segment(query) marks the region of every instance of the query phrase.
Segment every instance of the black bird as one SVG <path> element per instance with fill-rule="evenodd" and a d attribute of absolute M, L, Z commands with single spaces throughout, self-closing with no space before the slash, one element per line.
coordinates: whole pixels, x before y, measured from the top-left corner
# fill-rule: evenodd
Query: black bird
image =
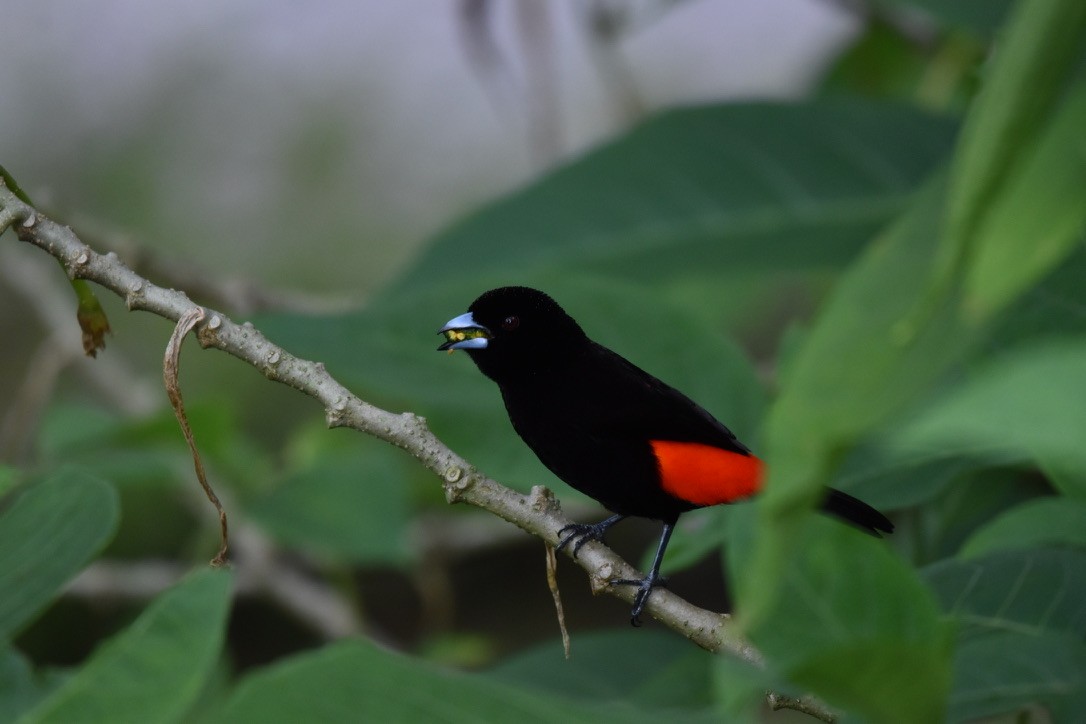
<path fill-rule="evenodd" d="M 660 565 L 675 523 L 682 513 L 698 507 L 731 503 L 757 494 L 764 478 L 762 462 L 721 423 L 686 396 L 589 338 L 575 320 L 548 295 L 527 287 L 505 287 L 485 292 L 470 305 L 468 312 L 452 319 L 440 331 L 447 339 L 438 350 L 465 350 L 481 371 L 498 385 L 513 427 L 546 467 L 563 481 L 600 502 L 613 515 L 596 524 L 572 524 L 559 531 L 559 550 L 572 543 L 574 557 L 588 540 L 602 541 L 606 530 L 629 515 L 662 521 L 663 530 L 650 573 L 641 580 L 612 580 L 612 584 L 638 587 L 630 620 L 636 626 L 652 589 L 661 585 Z M 892 532 L 893 524 L 879 511 L 840 490 L 828 489 L 821 508 L 874 535 Z"/>

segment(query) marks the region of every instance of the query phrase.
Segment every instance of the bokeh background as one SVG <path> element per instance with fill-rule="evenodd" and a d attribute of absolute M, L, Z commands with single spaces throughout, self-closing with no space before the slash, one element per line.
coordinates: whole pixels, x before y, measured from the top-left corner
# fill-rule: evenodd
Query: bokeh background
<path fill-rule="evenodd" d="M 490 285 L 521 280 L 551 289 L 594 336 L 689 393 L 760 450 L 768 410 L 835 286 L 899 214 L 932 198 L 1012 3 L 836 0 L 522 0 L 143 3 L 14 0 L 5 6 L 0 61 L 0 161 L 41 208 L 100 250 L 112 250 L 150 279 L 257 326 L 294 353 L 320 360 L 359 395 L 389 409 L 425 415 L 436 434 L 490 475 L 522 491 L 539 482 L 555 488 L 569 517 L 587 521 L 603 514 L 595 504 L 558 483 L 525 450 L 506 423 L 497 393 L 461 355 L 436 355 L 434 330 Z M 209 645 L 195 694 L 165 720 L 209 716 L 224 702 L 254 712 L 233 682 L 307 652 L 336 657 L 336 641 L 361 637 L 378 645 L 360 665 L 399 668 L 440 688 L 437 666 L 488 673 L 460 685 L 492 715 L 508 704 L 534 713 L 540 687 L 560 716 L 713 718 L 722 711 L 754 713 L 766 681 L 705 655 L 653 622 L 631 637 L 625 603 L 589 594 L 582 571 L 561 561 L 559 577 L 576 658 L 565 670 L 539 542 L 484 512 L 446 504 L 437 480 L 400 452 L 345 430 L 328 431 L 317 405 L 227 357 L 189 347 L 180 374 L 197 441 L 234 526 L 233 600 L 222 649 Z M 217 521 L 202 495 L 161 385 L 161 354 L 172 325 L 101 295 L 115 332 L 94 361 L 82 356 L 70 287 L 53 261 L 7 234 L 0 250 L 0 493 L 70 470 L 106 479 L 119 498 L 119 519 L 100 557 L 84 569 L 55 604 L 16 626 L 15 649 L 1 651 L 24 699 L 20 708 L 0 696 L 0 718 L 59 690 L 65 677 L 175 585 L 203 563 L 217 548 Z M 1052 475 L 1019 451 L 909 458 L 864 440 L 888 428 L 854 432 L 838 481 L 895 514 L 903 531 L 884 548 L 918 568 L 952 556 L 998 511 L 1053 493 Z M 988 339 L 914 389 L 918 406 L 1032 334 L 1080 334 L 1080 250 Z M 686 515 L 665 564 L 678 593 L 711 610 L 727 610 L 733 598 L 719 544 L 743 540 L 752 512 L 713 510 Z M 608 541 L 635 564 L 659 534 L 651 522 L 629 522 Z M 875 309 L 901 291 L 890 274 L 858 307 Z M 936 234 L 911 229 L 921 262 L 933 257 Z M 614 710 L 578 708 L 580 701 L 619 702 Z M 736 679 L 755 704 L 737 706 Z M 1068 596 L 1084 584 L 1081 576 L 1059 590 Z M 386 649 L 411 655 L 389 665 Z"/>
<path fill-rule="evenodd" d="M 182 4 L 17 2 L 9 4 L 7 26 L 18 29 L 3 51 L 12 68 L 0 82 L 0 131 L 8 165 L 37 200 L 98 220 L 104 231 L 126 235 L 147 248 L 217 269 L 220 275 L 358 300 L 404 266 L 427 238 L 456 217 L 667 106 L 728 98 L 796 98 L 809 91 L 859 28 L 859 19 L 845 7 L 829 0 L 774 0 L 767 2 L 502 3 L 498 2 L 325 2 L 311 8 L 292 2 L 202 2 Z"/>
<path fill-rule="evenodd" d="M 36 202 L 104 248 L 113 248 L 156 280 L 243 318 L 259 309 L 351 310 L 397 278 L 436 233 L 473 210 L 670 107 L 731 99 L 794 99 L 809 94 L 862 28 L 863 18 L 846 5 L 820 0 L 775 0 L 768 2 L 329 2 L 311 7 L 292 2 L 217 2 L 180 4 L 17 2 L 8 7 L 7 27 L 20 28 L 2 50 L 11 70 L 0 77 L 0 142 L 5 164 Z M 3 250 L 8 281 L 1 288 L 5 338 L 0 406 L 9 411 L 6 449 L 11 462 L 35 458 L 36 431 L 55 404 L 66 402 L 143 414 L 166 415 L 157 362 L 168 328 L 159 320 L 125 314 L 115 300 L 102 295 L 116 332 L 97 361 L 82 360 L 67 308 L 69 292 L 49 260 L 9 242 Z M 300 428 L 320 424 L 312 405 L 226 360 L 194 354 L 185 361 L 190 406 L 221 401 L 223 387 L 239 391 L 229 403 L 236 425 L 267 453 L 269 477 Z M 506 538 L 518 535 L 481 515 L 454 534 L 477 527 Z M 415 320 L 423 344 L 444 318 Z M 342 339 L 346 366 L 366 342 Z M 66 359 L 43 372 L 37 363 L 60 348 Z M 418 635 L 419 617 L 389 624 Z"/>
<path fill-rule="evenodd" d="M 310 9 L 295 3 L 237 2 L 192 4 L 13 2 L 7 9 L 12 36 L 2 51 L 9 69 L 0 80 L 0 142 L 6 165 L 35 201 L 106 246 L 167 275 L 161 282 L 199 295 L 202 287 L 238 292 L 231 311 L 244 313 L 270 299 L 274 306 L 323 311 L 355 308 L 406 268 L 433 235 L 462 216 L 667 107 L 728 98 L 797 98 L 810 91 L 861 27 L 861 19 L 845 5 L 825 0 L 775 0 L 763 3 L 731 2 L 397 2 L 328 2 Z M 0 325 L 10 343 L 0 361 L 0 374 L 14 382 L 26 372 L 26 355 L 63 316 L 58 298 L 48 321 L 24 297 L 51 280 L 48 261 L 5 247 L 10 262 Z M 149 351 L 123 333 L 115 339 L 132 408 L 143 411 L 158 405 L 154 370 L 126 368 L 128 355 Z M 0 387 L 0 406 L 9 407 L 18 384 Z M 73 357 L 69 360 L 93 380 L 104 374 Z M 74 356 L 79 348 L 68 333 L 65 351 Z"/>

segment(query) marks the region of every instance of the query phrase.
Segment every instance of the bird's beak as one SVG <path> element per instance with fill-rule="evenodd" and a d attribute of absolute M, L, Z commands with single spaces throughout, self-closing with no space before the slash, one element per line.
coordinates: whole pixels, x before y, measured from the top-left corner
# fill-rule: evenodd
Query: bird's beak
<path fill-rule="evenodd" d="M 437 348 L 440 351 L 451 351 L 459 349 L 482 349 L 487 347 L 489 340 L 492 336 L 489 330 L 475 321 L 471 311 L 451 319 L 437 333 L 445 335 L 446 341 Z"/>

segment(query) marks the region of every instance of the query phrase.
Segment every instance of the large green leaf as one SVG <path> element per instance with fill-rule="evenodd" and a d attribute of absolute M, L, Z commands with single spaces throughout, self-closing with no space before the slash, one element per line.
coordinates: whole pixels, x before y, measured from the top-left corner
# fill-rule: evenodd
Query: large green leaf
<path fill-rule="evenodd" d="M 831 483 L 832 487 L 844 490 L 878 508 L 893 510 L 915 506 L 933 499 L 960 476 L 981 469 L 1022 464 L 1028 461 L 1028 456 L 1020 451 L 1009 450 L 1002 446 L 983 447 L 965 444 L 955 445 L 947 442 L 936 447 L 906 448 L 893 442 L 897 432 L 895 427 L 853 450 L 834 474 Z"/>
<path fill-rule="evenodd" d="M 771 411 L 766 430 L 767 454 L 774 467 L 764 502 L 781 510 L 815 498 L 832 453 L 877 427 L 888 415 L 914 400 L 963 349 L 970 339 L 949 309 L 933 313 L 919 326 L 915 314 L 926 292 L 943 184 L 931 184 L 908 215 L 873 244 L 838 285 L 794 361 L 786 368 L 779 398 Z"/>
<path fill-rule="evenodd" d="M 977 233 L 1007 179 L 1020 171 L 1023 149 L 1030 149 L 1045 127 L 1045 114 L 1055 106 L 1078 53 L 1086 5 L 1071 0 L 1060 2 L 1024 2 L 1014 16 L 1006 49 L 1002 49 L 981 97 L 970 111 L 968 129 L 958 147 L 949 187 L 934 182 L 904 217 L 850 269 L 784 377 L 780 399 L 771 412 L 767 429 L 768 457 L 772 467 L 762 510 L 765 523 L 752 569 L 758 571 L 755 584 L 746 587 L 745 613 L 756 618 L 769 607 L 789 552 L 789 529 L 802 506 L 813 504 L 838 455 L 919 396 L 978 340 L 990 315 L 965 319 L 958 313 L 963 297 L 958 284 L 968 276 L 978 250 Z M 1012 303 L 1020 291 L 1070 250 L 1065 224 L 1060 224 L 1061 234 L 1049 244 L 1044 260 L 999 293 L 999 309 Z M 1033 190 L 1038 172 L 1030 170 L 1028 188 Z M 1043 229 L 1046 221 L 1033 216 L 1034 228 Z M 944 216 L 944 191 L 950 196 Z"/>
<path fill-rule="evenodd" d="M 647 708 L 705 709 L 711 704 L 709 680 L 713 656 L 665 630 L 623 630 L 574 634 L 570 661 L 559 655 L 560 643 L 553 640 L 504 661 L 488 672 L 491 676 L 511 683 L 552 693 L 560 697 L 581 698 L 587 701 L 629 701 Z"/>
<path fill-rule="evenodd" d="M 951 709 L 954 720 L 968 720 L 1009 711 L 1029 703 L 1040 703 L 1051 709 L 1054 721 L 1071 721 L 1086 704 L 1086 646 L 1081 637 L 1086 624 L 1086 552 L 1069 549 L 1002 550 L 967 560 L 947 560 L 925 568 L 924 576 L 944 607 L 961 625 L 961 639 L 957 654 Z"/>
<path fill-rule="evenodd" d="M 115 531 L 118 519 L 117 495 L 108 483 L 77 471 L 64 471 L 25 490 L 14 503 L 0 514 L 0 640 L 11 637 L 30 621 L 59 593 L 60 589 L 103 548 Z"/>
<path fill-rule="evenodd" d="M 172 411 L 161 410 L 152 415 L 135 418 L 121 416 L 103 409 L 82 404 L 60 404 L 50 408 L 43 422 L 40 447 L 46 458 L 88 469 L 110 480 L 119 487 L 191 484 L 191 473 L 185 473 L 191 457 Z M 221 398 L 212 403 L 200 402 L 186 404 L 186 411 L 203 459 L 239 486 L 250 485 L 257 486 L 270 475 L 270 466 L 260 449 L 247 439 L 229 402 Z"/>
<path fill-rule="evenodd" d="M 780 394 L 769 415 L 764 436 L 770 477 L 758 504 L 761 522 L 754 556 L 740 573 L 747 583 L 740 588 L 739 610 L 745 619 L 755 621 L 770 610 L 795 539 L 793 532 L 807 507 L 815 505 L 841 452 L 885 424 L 890 415 L 914 403 L 972 343 L 976 335 L 962 324 L 952 305 L 931 305 L 930 280 L 944 185 L 939 179 L 925 188 L 908 214 L 871 245 L 838 284 L 797 354 L 782 372 Z"/>
<path fill-rule="evenodd" d="M 282 543 L 363 563 L 402 563 L 409 560 L 411 550 L 405 535 L 410 513 L 410 487 L 404 484 L 407 473 L 400 451 L 378 442 L 354 440 L 351 452 L 323 450 L 322 458 L 289 475 L 272 490 L 249 504 L 247 512 Z"/>
<path fill-rule="evenodd" d="M 399 299 L 450 278 L 470 275 L 491 287 L 522 280 L 544 268 L 581 274 L 587 269 L 652 280 L 674 273 L 718 276 L 751 269 L 777 270 L 816 265 L 838 265 L 850 259 L 870 235 L 902 208 L 918 184 L 948 154 L 954 124 L 898 106 L 822 100 L 796 105 L 739 104 L 678 109 L 653 118 L 626 135 L 460 223 L 438 237 L 415 266 L 394 287 L 391 294 Z"/>
<path fill-rule="evenodd" d="M 963 642 L 957 651 L 955 665 L 955 681 L 950 700 L 950 720 L 956 722 L 974 722 L 983 718 L 1015 711 L 1031 704 L 1045 706 L 1053 723 L 1079 721 L 1086 706 L 1086 645 L 1079 639 L 1048 634 L 1029 635 L 1008 631 Z"/>
<path fill-rule="evenodd" d="M 926 564 L 957 555 L 968 538 L 1002 512 L 1026 501 L 1037 492 L 1038 481 L 1020 468 L 1009 467 L 1005 468 L 979 468 L 965 473 L 954 481 L 931 505 L 916 511 L 905 519 L 913 525 L 902 531 L 901 549 L 911 550 L 916 565 Z"/>
<path fill-rule="evenodd" d="M 717 702 L 717 709 L 720 713 L 719 721 L 732 722 L 754 722 L 763 720 L 766 691 L 798 697 L 810 693 L 789 684 L 765 667 L 757 666 L 732 656 L 716 656 L 712 662 L 713 682 L 713 693 Z"/>
<path fill-rule="evenodd" d="M 945 396 L 898 432 L 893 443 L 904 448 L 937 449 L 942 446 L 974 446 L 981 449 L 1000 447 L 1016 450 L 1061 470 L 1075 473 L 1058 479 L 1067 494 L 1086 501 L 1086 447 L 1082 446 L 1081 432 L 1086 426 L 1086 339 L 1070 339 L 1045 342 L 1019 349 L 997 358 L 977 372 L 974 378 L 953 393 Z"/>
<path fill-rule="evenodd" d="M 1052 190 L 1043 184 L 1048 169 L 1039 166 L 1029 170 L 1028 156 L 1034 153 L 1070 78 L 1076 72 L 1086 46 L 1086 5 L 1079 0 L 1022 0 L 1015 6 L 979 96 L 968 114 L 952 167 L 944 232 L 945 240 L 940 249 L 940 275 L 948 284 L 957 272 L 968 272 L 975 254 L 990 254 L 983 247 L 992 242 L 1002 247 L 996 254 L 1000 258 L 1013 258 L 1011 251 L 1030 249 L 1033 239 L 1017 238 L 1017 244 L 1000 242 L 998 229 L 981 230 L 990 215 L 1000 213 L 1000 196 L 1012 185 L 1024 185 L 1022 203 L 1036 197 L 1036 189 Z M 1057 175 L 1063 180 L 1074 179 L 1076 185 L 1081 184 L 1081 141 L 1068 148 L 1067 143 L 1076 139 L 1072 124 L 1042 156 L 1046 162 L 1056 162 Z M 1048 220 L 1029 208 L 1021 224 L 1045 224 Z M 1047 258 L 1066 243 L 1053 238 L 1044 242 Z M 1056 122 L 1054 129 L 1075 121 L 1082 113 L 1074 109 L 1067 117 Z M 1061 206 L 1077 196 L 1064 197 L 1057 189 L 1055 203 Z M 1049 154 L 1070 153 L 1065 164 Z M 1032 273 L 1041 265 L 1036 263 L 1023 266 Z M 1018 178 L 1024 172 L 1029 180 Z"/>
<path fill-rule="evenodd" d="M 231 577 L 227 572 L 206 569 L 197 572 L 155 600 L 129 627 L 101 646 L 81 668 L 57 690 L 26 715 L 24 722 L 178 722 L 195 701 L 220 655 L 231 592 Z"/>
<path fill-rule="evenodd" d="M 1086 504 L 1076 500 L 1053 496 L 1030 501 L 1008 510 L 975 533 L 962 547 L 959 555 L 964 558 L 974 558 L 985 555 L 993 551 L 1044 546 L 1068 545 L 1086 549 Z"/>
<path fill-rule="evenodd" d="M 876 721 L 916 722 L 938 720 L 945 709 L 951 666 L 950 638 L 931 595 L 908 566 L 888 549 L 885 542 L 865 535 L 827 518 L 810 516 L 803 527 L 795 556 L 781 581 L 782 590 L 771 613 L 748 631 L 773 668 L 832 703 Z"/>
<path fill-rule="evenodd" d="M 792 680 L 810 687 L 825 699 L 860 715 L 870 721 L 901 724 L 941 721 L 945 714 L 950 677 L 949 664 L 949 646 L 934 646 L 930 643 L 915 643 L 887 637 L 831 648 L 814 654 L 790 671 Z"/>
<path fill-rule="evenodd" d="M 1077 336 L 1086 338 L 1086 316 L 1082 310 L 1086 308 L 1086 284 L 1081 283 L 1086 276 L 1086 244 L 1082 244 L 1057 268 L 1033 288 L 1022 295 L 1018 302 L 1004 312 L 997 321 L 985 345 L 989 352 L 1000 352 L 1028 341 L 1038 341 L 1043 338 Z"/>
<path fill-rule="evenodd" d="M 449 723 L 499 721 L 534 722 L 654 722 L 661 720 L 659 711 L 641 709 L 629 701 L 602 701 L 590 703 L 503 682 L 487 676 L 446 671 L 362 641 L 347 641 L 259 670 L 242 681 L 214 722 L 372 721 L 376 722 L 437 721 Z M 708 717 L 669 711 L 668 721 L 709 721 Z"/>
<path fill-rule="evenodd" d="M 1031 453 L 1013 441 L 1018 432 L 1009 432 L 1009 437 L 996 435 L 982 444 L 975 439 L 931 438 L 918 447 L 909 445 L 901 436 L 902 425 L 879 432 L 873 440 L 862 443 L 851 452 L 835 472 L 831 485 L 844 489 L 879 507 L 893 509 L 910 506 L 929 500 L 956 477 L 976 469 L 1034 464 Z M 973 372 L 984 377 L 990 356 L 998 358 L 1010 349 L 1041 341 L 1055 341 L 1086 337 L 1086 317 L 1081 311 L 1086 305 L 1086 249 L 1084 245 L 1040 284 L 1028 292 L 1004 314 L 978 349 Z M 1078 487 L 1074 480 L 1055 475 L 1061 471 L 1045 467 L 1061 489 L 1070 491 Z M 959 380 L 957 388 L 948 386 L 940 400 L 959 394 L 964 387 Z"/>
<path fill-rule="evenodd" d="M 913 36 L 877 11 L 866 23 L 861 34 L 848 50 L 837 58 L 830 72 L 822 78 L 821 93 L 858 93 L 866 97 L 895 98 L 926 108 L 941 110 L 965 108 L 976 87 L 976 69 L 987 49 L 981 40 L 972 35 L 956 32 L 933 34 L 920 47 Z M 979 0 L 983 3 L 991 3 L 997 0 Z"/>
<path fill-rule="evenodd" d="M 966 303 L 970 312 L 984 317 L 1003 308 L 1007 302 L 1032 285 L 1080 245 L 1086 235 L 1086 148 L 1086 90 L 1086 85 L 1071 94 L 1048 122 L 1038 132 L 1038 137 L 1018 162 L 1016 172 L 1009 175 L 984 218 L 978 223 L 973 241 L 975 256 L 965 279 Z"/>
<path fill-rule="evenodd" d="M 0 499 L 7 495 L 7 493 L 14 489 L 19 478 L 19 474 L 17 469 L 6 465 L 0 464 Z"/>
<path fill-rule="evenodd" d="M 45 682 L 36 676 L 29 661 L 18 650 L 8 647 L 0 650 L 0 721 L 11 722 L 46 696 L 50 689 L 50 682 Z"/>
<path fill-rule="evenodd" d="M 1037 635 L 1054 632 L 1078 636 L 1086 627 L 1086 551 L 1066 549 L 1029 549 L 995 552 L 983 557 L 969 560 L 951 559 L 924 568 L 923 575 L 945 610 L 962 623 L 964 634 L 975 635 L 1010 630 Z"/>

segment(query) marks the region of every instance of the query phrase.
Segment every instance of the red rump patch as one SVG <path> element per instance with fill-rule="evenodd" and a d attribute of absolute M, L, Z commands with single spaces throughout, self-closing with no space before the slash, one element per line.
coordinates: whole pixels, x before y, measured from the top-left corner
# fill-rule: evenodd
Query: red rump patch
<path fill-rule="evenodd" d="M 650 444 L 657 460 L 662 488 L 674 497 L 699 506 L 705 506 L 735 502 L 759 492 L 763 478 L 763 462 L 755 456 L 726 450 L 701 443 L 651 440 Z"/>

